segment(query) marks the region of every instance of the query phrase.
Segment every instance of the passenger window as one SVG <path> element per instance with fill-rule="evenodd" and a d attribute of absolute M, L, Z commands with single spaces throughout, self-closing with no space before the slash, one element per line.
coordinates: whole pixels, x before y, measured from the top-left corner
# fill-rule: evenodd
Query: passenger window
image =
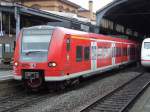
<path fill-rule="evenodd" d="M 122 49 L 118 48 L 118 51 L 117 54 L 118 52 L 117 57 L 119 57 L 121 56 L 121 50 Z"/>
<path fill-rule="evenodd" d="M 122 50 L 123 49 L 119 48 L 119 57 L 123 56 L 122 55 Z"/>
<path fill-rule="evenodd" d="M 89 47 L 85 47 L 84 50 L 84 58 L 85 60 L 89 60 L 90 56 L 90 48 Z"/>
<path fill-rule="evenodd" d="M 119 49 L 120 48 L 116 47 L 116 57 L 119 57 Z"/>
<path fill-rule="evenodd" d="M 123 48 L 123 56 L 126 56 L 126 48 Z"/>
<path fill-rule="evenodd" d="M 127 48 L 123 48 L 123 56 L 127 56 Z"/>
<path fill-rule="evenodd" d="M 134 56 L 136 51 L 135 47 L 134 46 Z"/>
<path fill-rule="evenodd" d="M 77 62 L 82 61 L 82 46 L 77 46 L 76 49 L 76 60 Z"/>

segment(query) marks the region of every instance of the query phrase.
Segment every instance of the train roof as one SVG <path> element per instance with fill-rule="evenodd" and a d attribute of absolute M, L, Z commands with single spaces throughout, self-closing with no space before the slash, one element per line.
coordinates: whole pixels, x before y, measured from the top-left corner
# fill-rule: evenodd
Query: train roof
<path fill-rule="evenodd" d="M 62 27 L 56 27 L 58 26 L 54 27 L 56 26 L 44 25 L 38 25 L 40 26 L 35 26 L 24 28 L 25 29 L 56 29 L 60 30 L 64 33 L 66 34 L 77 35 L 83 36 L 87 38 L 90 38 L 99 39 L 100 36 L 102 38 L 100 39 L 107 40 L 115 41 L 124 42 L 129 42 L 136 43 L 136 42 L 131 40 L 119 38 L 114 37 L 106 35 L 100 34 L 91 33 L 75 30 Z M 150 42 L 150 37 L 149 40 Z"/>
<path fill-rule="evenodd" d="M 27 30 L 34 29 L 55 29 L 57 27 L 45 25 L 40 25 L 38 26 L 26 27 L 22 29 L 29 29 Z"/>
<path fill-rule="evenodd" d="M 150 38 L 146 38 L 142 41 L 145 42 L 150 42 Z"/>
<path fill-rule="evenodd" d="M 101 39 L 106 40 L 116 41 L 123 42 L 137 43 L 137 42 L 132 40 L 119 38 L 114 37 L 107 35 L 92 33 L 90 33 L 81 31 L 70 29 L 65 28 L 61 27 L 56 27 L 59 29 L 63 31 L 64 33 L 73 35 L 77 35 L 84 36 L 88 38 L 90 38 L 99 39 L 101 36 Z"/>

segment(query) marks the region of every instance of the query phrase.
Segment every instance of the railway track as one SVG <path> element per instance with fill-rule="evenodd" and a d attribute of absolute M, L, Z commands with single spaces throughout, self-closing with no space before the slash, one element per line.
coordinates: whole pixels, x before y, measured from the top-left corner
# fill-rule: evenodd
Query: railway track
<path fill-rule="evenodd" d="M 62 91 L 57 93 L 56 92 L 52 93 L 49 94 L 48 92 L 46 93 L 28 94 L 25 94 L 25 92 L 21 92 L 11 96 L 0 98 L 0 112 L 13 112 L 20 109 L 33 104 L 36 103 L 41 102 L 48 98 L 58 95 L 62 94 L 63 93 L 67 91 Z M 84 86 L 84 83 L 83 84 Z"/>
<path fill-rule="evenodd" d="M 7 91 L 11 89 L 15 89 L 19 88 L 19 89 L 23 88 L 22 84 L 23 86 L 23 83 L 19 83 L 17 84 L 6 87 L 4 87 L 0 88 L 0 91 L 4 91 L 3 92 L 6 90 Z"/>
<path fill-rule="evenodd" d="M 14 96 L 14 94 L 11 96 L 2 97 L 2 99 L 0 96 L 0 112 L 14 112 L 21 108 L 23 108 L 27 106 L 31 105 L 35 103 L 41 102 L 46 99 L 52 97 L 57 96 L 55 95 L 59 95 L 65 92 L 66 91 L 53 92 L 49 92 L 45 90 L 41 92 L 35 93 L 26 93 L 26 90 L 24 90 L 20 92 L 15 94 Z"/>
<path fill-rule="evenodd" d="M 1 83 L 0 84 L 0 102 L 2 98 L 3 99 L 5 97 L 9 97 L 13 95 L 14 94 L 18 93 L 19 91 L 23 91 L 24 89 L 22 85 L 24 84 L 20 82 L 11 81 L 9 82 L 5 81 L 7 82 Z"/>
<path fill-rule="evenodd" d="M 137 97 L 141 93 L 147 88 L 150 83 L 150 75 L 148 73 L 144 73 L 131 80 L 122 86 L 113 91 L 109 94 L 101 98 L 97 97 L 98 98 L 93 99 L 93 101 L 89 102 L 83 106 L 80 107 L 74 110 L 76 112 L 122 112 L 127 111 L 128 107 L 132 105 L 133 102 Z"/>
<path fill-rule="evenodd" d="M 48 96 L 48 93 L 42 92 L 36 94 L 30 93 L 27 92 L 23 87 L 23 83 L 14 81 L 7 81 L 9 82 L 4 82 L 0 83 L 1 84 L 0 87 L 1 87 L 0 90 L 0 112 L 10 112 L 10 111 L 12 112 L 16 110 L 16 109 L 29 103 L 32 101 L 33 102 L 39 100 L 41 100 L 46 97 L 45 95 L 47 94 Z"/>
<path fill-rule="evenodd" d="M 0 100 L 0 112 L 13 112 L 17 110 L 17 109 L 29 104 L 30 104 L 40 101 L 44 100 L 46 97 L 50 97 L 54 95 L 51 94 L 50 96 L 50 94 L 42 93 L 43 94 L 39 93 L 37 94 L 28 94 L 20 95 L 18 94 L 19 96 L 8 97 L 3 99 L 4 100 Z"/>

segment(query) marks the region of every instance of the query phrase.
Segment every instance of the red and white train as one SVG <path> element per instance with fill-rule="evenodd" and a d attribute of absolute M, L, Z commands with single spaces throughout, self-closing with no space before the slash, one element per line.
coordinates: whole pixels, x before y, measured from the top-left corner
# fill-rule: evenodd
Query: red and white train
<path fill-rule="evenodd" d="M 137 51 L 139 44 L 136 42 L 130 40 L 117 38 L 112 37 L 98 34 L 83 32 L 64 28 L 60 27 L 42 26 L 35 26 L 33 27 L 25 28 L 21 30 L 16 43 L 16 47 L 14 57 L 14 78 L 17 80 L 22 80 L 26 83 L 28 87 L 32 88 L 36 88 L 40 86 L 44 82 L 52 82 L 56 81 L 57 82 L 66 81 L 77 78 L 82 77 L 87 77 L 99 73 L 115 68 L 119 67 L 121 65 L 128 64 L 137 60 L 138 56 Z"/>

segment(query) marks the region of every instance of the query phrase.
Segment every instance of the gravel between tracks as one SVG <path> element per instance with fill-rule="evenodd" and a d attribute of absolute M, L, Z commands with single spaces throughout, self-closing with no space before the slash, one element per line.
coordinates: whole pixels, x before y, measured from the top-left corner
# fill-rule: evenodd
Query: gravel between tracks
<path fill-rule="evenodd" d="M 10 96 L 14 94 L 16 92 L 22 91 L 23 89 L 22 85 L 24 85 L 22 83 L 14 80 L 12 80 L 8 81 L 0 82 L 0 98 L 6 96 Z"/>
<path fill-rule="evenodd" d="M 34 104 L 19 109 L 18 112 L 71 112 L 76 108 L 79 106 L 81 106 L 85 103 L 89 101 L 93 98 L 94 98 L 99 95 L 103 96 L 107 94 L 112 91 L 112 90 L 116 88 L 133 78 L 139 74 L 139 72 L 136 72 L 135 70 L 131 72 L 129 72 L 117 73 L 117 75 L 114 75 L 97 80 L 94 82 L 84 85 L 84 87 L 82 87 L 69 91 L 63 93 L 59 95 L 52 97 L 49 98 Z M 106 72 L 105 74 L 107 74 Z"/>

